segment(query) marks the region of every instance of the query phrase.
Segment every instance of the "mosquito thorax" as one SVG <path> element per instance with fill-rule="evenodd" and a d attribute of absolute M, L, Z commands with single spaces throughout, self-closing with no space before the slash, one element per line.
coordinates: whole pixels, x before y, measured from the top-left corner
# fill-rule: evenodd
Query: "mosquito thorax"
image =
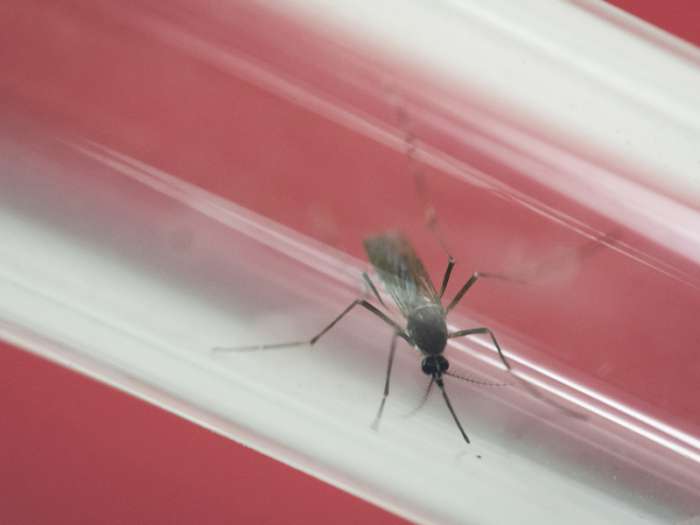
<path fill-rule="evenodd" d="M 425 355 L 437 355 L 443 353 L 447 340 L 447 329 L 444 312 L 440 305 L 429 304 L 415 309 L 410 314 L 407 318 L 407 324 L 406 329 L 414 345 Z"/>

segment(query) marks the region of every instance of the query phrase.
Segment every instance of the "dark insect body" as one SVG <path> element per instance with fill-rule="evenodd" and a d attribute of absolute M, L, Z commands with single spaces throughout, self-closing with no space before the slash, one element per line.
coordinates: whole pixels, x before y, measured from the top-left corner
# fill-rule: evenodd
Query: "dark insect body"
<path fill-rule="evenodd" d="M 364 246 L 370 262 L 400 311 L 406 319 L 406 328 L 396 330 L 392 341 L 386 378 L 384 394 L 375 423 L 380 419 L 389 390 L 389 381 L 394 355 L 396 337 L 401 337 L 423 354 L 421 365 L 423 373 L 431 377 L 426 397 L 433 384 L 437 385 L 455 422 L 465 440 L 470 442 L 452 407 L 444 386 L 443 375 L 453 376 L 466 381 L 481 383 L 449 373 L 449 362 L 443 355 L 448 339 L 477 334 L 489 334 L 506 369 L 511 368 L 493 334 L 488 328 L 480 327 L 448 333 L 446 317 L 450 310 L 455 307 L 468 290 L 480 276 L 499 277 L 495 275 L 474 273 L 446 307 L 442 306 L 442 299 L 455 264 L 452 257 L 448 255 L 448 262 L 439 293 L 435 288 L 421 261 L 408 241 L 398 232 L 389 232 L 364 240 Z M 384 304 L 368 275 L 363 275 L 379 302 Z"/>
<path fill-rule="evenodd" d="M 449 333 L 446 322 L 446 316 L 459 302 L 472 285 L 481 277 L 503 278 L 495 274 L 474 273 L 445 308 L 441 303 L 455 263 L 450 255 L 439 292 L 435 288 L 422 263 L 407 239 L 397 232 L 388 232 L 364 240 L 364 246 L 370 262 L 406 321 L 405 328 L 393 320 L 388 315 L 365 299 L 356 299 L 321 331 L 309 340 L 292 342 L 229 348 L 215 348 L 219 351 L 247 351 L 266 350 L 308 345 L 313 345 L 356 306 L 361 305 L 393 328 L 394 332 L 391 342 L 383 396 L 373 427 L 377 429 L 389 392 L 389 386 L 397 339 L 401 338 L 420 351 L 423 357 L 421 364 L 422 371 L 431 378 L 423 402 L 427 399 L 433 384 L 438 386 L 449 411 L 465 441 L 470 442 L 451 404 L 444 385 L 443 375 L 482 385 L 495 385 L 460 376 L 449 372 L 449 362 L 443 354 L 448 340 L 469 335 L 485 334 L 490 336 L 501 360 L 507 370 L 511 368 L 492 332 L 484 326 Z M 364 272 L 363 277 L 381 306 L 386 307 L 370 277 Z"/>

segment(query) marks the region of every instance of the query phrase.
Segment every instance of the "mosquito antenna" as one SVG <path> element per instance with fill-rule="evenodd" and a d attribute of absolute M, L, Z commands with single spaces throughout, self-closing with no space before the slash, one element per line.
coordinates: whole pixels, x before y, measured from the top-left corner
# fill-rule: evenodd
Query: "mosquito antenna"
<path fill-rule="evenodd" d="M 234 347 L 215 347 L 211 350 L 216 353 L 231 352 L 242 353 L 269 350 L 275 350 L 284 348 L 304 346 L 311 343 L 308 341 L 301 341 L 285 343 L 280 343 L 257 345 Z"/>
<path fill-rule="evenodd" d="M 443 381 L 441 377 L 436 377 L 435 381 L 441 391 L 442 395 L 451 414 L 463 437 L 469 445 L 470 441 L 459 420 L 452 406 L 448 396 L 446 392 L 445 387 Z"/>
<path fill-rule="evenodd" d="M 481 381 L 467 377 L 456 374 L 448 371 L 444 371 L 443 374 L 460 380 L 482 386 L 491 386 L 496 387 L 511 386 L 507 383 L 494 383 Z"/>
<path fill-rule="evenodd" d="M 403 415 L 406 417 L 411 417 L 421 409 L 422 409 L 428 399 L 432 389 L 432 387 L 435 381 L 435 377 L 431 377 L 431 379 L 427 387 L 421 400 L 417 406 L 409 412 Z"/>

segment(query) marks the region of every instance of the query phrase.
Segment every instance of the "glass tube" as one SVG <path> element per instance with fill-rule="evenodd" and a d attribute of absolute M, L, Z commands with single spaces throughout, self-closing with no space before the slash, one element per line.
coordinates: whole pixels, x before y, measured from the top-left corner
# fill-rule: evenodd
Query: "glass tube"
<path fill-rule="evenodd" d="M 3 338 L 129 391 L 418 522 L 666 523 L 689 519 L 700 512 L 697 339 L 698 274 L 697 151 L 699 78 L 697 50 L 612 11 L 582 3 L 550 4 L 530 11 L 513 4 L 387 2 L 361 4 L 312 2 L 197 4 L 182 0 L 170 3 L 25 5 L 4 35 L 14 46 L 5 54 L 0 155 L 1 206 L 0 319 Z M 486 325 L 494 331 L 514 369 L 506 374 L 489 339 L 451 341 L 446 354 L 457 373 L 505 387 L 446 381 L 454 406 L 472 441 L 466 446 L 435 391 L 423 409 L 410 416 L 427 387 L 417 351 L 400 342 L 384 419 L 376 433 L 370 427 L 382 395 L 391 329 L 366 312 L 352 312 L 310 351 L 301 348 L 255 353 L 214 353 L 214 347 L 292 341 L 311 337 L 359 296 L 372 298 L 363 286 L 363 238 L 396 229 L 409 239 L 438 286 L 450 252 L 458 262 L 445 296 L 450 299 L 474 271 L 498 273 L 509 279 L 481 279 L 448 317 L 451 330 Z M 434 218 L 438 235 L 425 225 Z"/>

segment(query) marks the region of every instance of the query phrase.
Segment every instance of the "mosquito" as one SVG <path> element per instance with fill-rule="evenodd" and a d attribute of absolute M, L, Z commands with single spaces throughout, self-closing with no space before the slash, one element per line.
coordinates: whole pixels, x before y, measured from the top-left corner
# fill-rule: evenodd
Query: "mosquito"
<path fill-rule="evenodd" d="M 372 313 L 393 329 L 386 372 L 384 391 L 380 406 L 372 426 L 376 429 L 381 418 L 389 392 L 391 373 L 395 355 L 397 339 L 401 338 L 422 354 L 421 369 L 430 379 L 424 402 L 434 383 L 439 388 L 446 405 L 464 440 L 471 443 L 448 397 L 443 377 L 448 376 L 477 384 L 497 386 L 502 384 L 481 382 L 449 372 L 449 361 L 444 355 L 448 340 L 473 335 L 489 335 L 506 370 L 512 370 L 492 331 L 484 326 L 449 332 L 445 318 L 458 304 L 471 287 L 482 277 L 500 278 L 500 275 L 475 272 L 445 307 L 442 300 L 455 264 L 454 258 L 449 256 L 439 293 L 409 241 L 399 232 L 391 231 L 365 239 L 364 247 L 371 264 L 404 318 L 404 327 L 366 299 L 357 298 L 315 336 L 307 340 L 239 347 L 216 347 L 213 351 L 244 352 L 314 345 L 355 307 L 360 306 Z M 366 271 L 362 276 L 379 304 L 386 309 L 386 305 Z"/>

